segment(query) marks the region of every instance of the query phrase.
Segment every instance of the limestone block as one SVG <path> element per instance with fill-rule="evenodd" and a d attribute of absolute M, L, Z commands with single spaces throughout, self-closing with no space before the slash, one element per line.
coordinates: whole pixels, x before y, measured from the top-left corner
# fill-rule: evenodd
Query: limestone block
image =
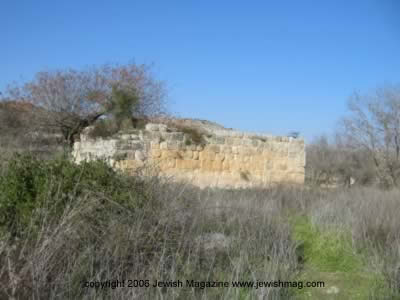
<path fill-rule="evenodd" d="M 192 160 L 185 160 L 177 159 L 176 162 L 176 166 L 178 169 L 193 170 L 198 169 L 200 166 L 200 161 Z"/>
<path fill-rule="evenodd" d="M 262 153 L 263 160 L 272 160 L 274 159 L 274 155 L 271 151 L 267 150 L 263 151 L 263 155 Z"/>
<path fill-rule="evenodd" d="M 305 157 L 297 157 L 291 160 L 292 167 L 293 166 L 295 168 L 304 168 L 306 164 L 306 162 L 304 158 Z"/>
<path fill-rule="evenodd" d="M 134 160 L 135 158 L 135 150 L 131 151 L 117 151 L 114 156 L 114 159 L 115 157 L 118 161 L 118 157 L 123 157 L 123 156 L 125 152 L 126 158 L 126 159 L 130 160 Z"/>
<path fill-rule="evenodd" d="M 184 139 L 184 133 L 182 132 L 172 132 L 171 134 L 170 132 L 169 138 L 170 140 L 177 141 L 183 141 Z"/>
<path fill-rule="evenodd" d="M 264 147 L 259 145 L 259 146 L 254 149 L 254 153 L 258 155 L 261 155 L 263 153 Z"/>
<path fill-rule="evenodd" d="M 294 158 L 304 156 L 304 151 L 299 149 L 288 148 L 290 149 L 288 151 L 288 155 L 290 158 Z"/>
<path fill-rule="evenodd" d="M 285 163 L 281 163 L 278 165 L 278 169 L 282 171 L 286 171 L 288 169 L 288 165 Z"/>
<path fill-rule="evenodd" d="M 223 160 L 228 161 L 233 160 L 234 156 L 232 153 L 223 153 L 225 157 L 225 159 Z"/>
<path fill-rule="evenodd" d="M 182 141 L 183 143 L 184 139 L 184 133 L 180 132 L 163 132 L 161 135 L 162 138 L 168 141 L 175 141 L 173 142 Z"/>
<path fill-rule="evenodd" d="M 145 156 L 143 152 L 143 151 L 138 150 L 136 151 L 135 152 L 135 160 L 142 161 L 146 160 L 145 159 Z"/>
<path fill-rule="evenodd" d="M 174 159 L 179 158 L 181 157 L 178 151 L 174 150 L 170 151 L 172 150 L 161 150 L 161 158 L 164 159 Z"/>
<path fill-rule="evenodd" d="M 201 145 L 197 145 L 196 147 L 196 151 L 201 151 L 205 148 Z"/>
<path fill-rule="evenodd" d="M 185 143 L 183 147 L 187 150 L 194 151 L 196 151 L 197 147 L 196 145 L 185 145 Z"/>
<path fill-rule="evenodd" d="M 145 129 L 148 131 L 165 131 L 167 130 L 167 126 L 163 124 L 148 123 L 147 125 L 146 123 Z"/>
<path fill-rule="evenodd" d="M 152 149 L 151 153 L 152 157 L 157 158 L 161 157 L 161 150 L 159 149 Z"/>
<path fill-rule="evenodd" d="M 212 170 L 216 172 L 221 172 L 222 170 L 222 163 L 223 162 L 219 161 L 216 160 L 212 162 Z"/>
<path fill-rule="evenodd" d="M 165 171 L 167 170 L 174 169 L 176 166 L 176 159 L 164 159 L 159 162 L 159 165 L 158 165 L 161 171 Z"/>
<path fill-rule="evenodd" d="M 137 133 L 133 134 L 130 134 L 130 139 L 133 140 L 140 140 L 139 134 L 135 134 Z"/>
<path fill-rule="evenodd" d="M 231 162 L 230 165 L 230 170 L 234 172 L 238 171 L 242 169 L 242 163 L 241 163 L 237 161 L 233 161 L 235 162 Z"/>
<path fill-rule="evenodd" d="M 202 160 L 200 166 L 203 171 L 212 171 L 214 170 L 213 165 L 213 161 L 209 160 Z"/>
<path fill-rule="evenodd" d="M 288 153 L 288 143 L 274 143 L 273 145 L 273 149 L 275 153 L 282 155 L 287 155 Z"/>
<path fill-rule="evenodd" d="M 158 124 L 151 123 L 147 123 L 149 124 L 146 124 L 145 129 L 149 131 L 158 131 L 159 129 L 159 128 Z"/>
<path fill-rule="evenodd" d="M 268 174 L 272 174 L 274 171 L 274 165 L 272 161 L 268 161 L 264 166 L 264 172 L 268 172 Z"/>
<path fill-rule="evenodd" d="M 73 151 L 79 151 L 81 148 L 81 142 L 78 141 L 74 143 L 73 147 Z"/>
<path fill-rule="evenodd" d="M 125 140 L 121 140 L 116 144 L 116 148 L 120 150 L 139 150 L 143 149 L 143 143 L 140 141 Z M 107 145 L 103 145 L 102 148 L 105 149 L 107 148 Z"/>
<path fill-rule="evenodd" d="M 199 158 L 199 152 L 197 151 L 193 151 L 193 158 L 194 160 L 198 160 Z"/>
<path fill-rule="evenodd" d="M 216 153 L 214 152 L 208 152 L 207 151 L 209 160 L 214 161 L 216 156 Z"/>
<path fill-rule="evenodd" d="M 193 151 L 189 150 L 185 150 L 187 151 L 181 151 L 182 154 L 181 154 L 184 159 L 192 159 L 193 157 Z"/>
<path fill-rule="evenodd" d="M 221 136 L 217 136 L 215 137 L 215 141 L 217 144 L 221 144 L 219 145 L 225 144 L 225 138 Z"/>
<path fill-rule="evenodd" d="M 160 143 L 160 148 L 161 150 L 165 150 L 168 149 L 168 145 L 167 147 L 168 143 L 165 141 Z"/>
<path fill-rule="evenodd" d="M 242 145 L 250 147 L 253 146 L 253 140 L 249 138 L 243 138 L 242 143 Z"/>
<path fill-rule="evenodd" d="M 251 140 L 251 146 L 257 148 L 262 142 L 259 140 L 255 138 Z"/>
<path fill-rule="evenodd" d="M 221 152 L 229 154 L 230 153 L 232 153 L 232 147 L 227 145 L 225 145 L 221 147 Z"/>
<path fill-rule="evenodd" d="M 211 152 L 218 153 L 220 152 L 220 146 L 218 145 L 208 145 L 206 148 L 207 150 Z"/>
<path fill-rule="evenodd" d="M 251 147 L 247 147 L 247 150 L 246 155 L 248 155 L 252 156 L 256 154 L 255 149 L 256 148 Z"/>
<path fill-rule="evenodd" d="M 215 156 L 215 161 L 220 161 L 220 162 L 224 161 L 225 157 L 226 156 L 222 153 L 217 153 Z"/>
<path fill-rule="evenodd" d="M 214 152 L 210 152 L 210 151 L 205 150 L 201 152 L 200 151 L 199 156 L 200 160 L 208 160 L 212 161 L 215 160 L 215 154 Z"/>
<path fill-rule="evenodd" d="M 243 138 L 244 134 L 243 132 L 237 131 L 233 133 L 232 136 L 238 138 Z"/>
<path fill-rule="evenodd" d="M 253 166 L 252 169 L 256 170 L 257 171 L 264 171 L 265 167 L 265 162 L 261 160 L 260 161 L 252 162 Z"/>
<path fill-rule="evenodd" d="M 281 138 L 281 142 L 288 143 L 290 141 L 290 137 L 282 136 Z"/>
<path fill-rule="evenodd" d="M 253 170 L 251 173 L 252 177 L 256 178 L 257 179 L 262 179 L 263 177 L 263 172 L 260 170 Z"/>
<path fill-rule="evenodd" d="M 160 132 L 156 131 L 154 132 L 144 132 L 143 136 L 143 140 L 158 141 L 160 141 L 162 137 L 162 134 Z"/>
<path fill-rule="evenodd" d="M 156 141 L 151 141 L 150 144 L 150 148 L 155 149 L 160 149 L 160 143 Z"/>
<path fill-rule="evenodd" d="M 233 145 L 238 146 L 239 146 L 243 145 L 243 141 L 242 138 L 234 138 L 233 141 Z"/>
<path fill-rule="evenodd" d="M 225 143 L 226 145 L 230 146 L 234 145 L 234 138 L 226 138 Z"/>
<path fill-rule="evenodd" d="M 222 162 L 222 171 L 230 171 L 230 162 L 225 160 L 225 161 Z"/>
<path fill-rule="evenodd" d="M 178 150 L 183 149 L 183 147 L 182 143 L 175 141 L 168 141 L 167 144 L 167 149 L 170 150 Z"/>
<path fill-rule="evenodd" d="M 246 146 L 242 146 L 244 147 L 239 147 L 239 149 L 238 150 L 240 155 L 250 155 L 252 154 L 251 150 L 252 149 Z"/>
<path fill-rule="evenodd" d="M 237 146 L 232 146 L 232 153 L 237 154 L 239 154 L 239 147 Z"/>
<path fill-rule="evenodd" d="M 126 140 L 130 140 L 131 139 L 131 135 L 129 134 L 123 134 L 119 136 L 121 138 L 119 139 Z"/>
<path fill-rule="evenodd" d="M 133 170 L 139 167 L 143 166 L 143 162 L 135 160 L 125 160 L 121 161 L 116 161 L 115 163 L 118 168 L 122 170 Z"/>
<path fill-rule="evenodd" d="M 166 132 L 168 128 L 167 125 L 163 124 L 157 124 L 159 125 L 158 128 L 159 126 L 159 131 L 162 132 Z"/>
<path fill-rule="evenodd" d="M 199 154 L 199 160 L 206 160 L 206 155 L 204 151 L 200 151 Z"/>

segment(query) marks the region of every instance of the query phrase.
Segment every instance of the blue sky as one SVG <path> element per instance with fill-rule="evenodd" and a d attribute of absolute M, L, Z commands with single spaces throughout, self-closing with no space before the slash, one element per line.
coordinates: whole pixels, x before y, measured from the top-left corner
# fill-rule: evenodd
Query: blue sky
<path fill-rule="evenodd" d="M 293 130 L 299 131 L 308 140 L 320 133 L 332 133 L 338 119 L 346 113 L 346 101 L 353 91 L 366 92 L 384 84 L 400 83 L 400 1 L 392 0 L 282 1 L 150 1 L 103 1 L 5 0 L 0 2 L 0 91 L 13 80 L 29 80 L 35 72 L 45 69 L 72 67 L 79 68 L 89 65 L 111 62 L 125 63 L 133 60 L 138 63 L 155 63 L 155 75 L 168 83 L 171 111 L 180 116 L 213 120 L 228 127 L 276 134 L 285 134 Z"/>

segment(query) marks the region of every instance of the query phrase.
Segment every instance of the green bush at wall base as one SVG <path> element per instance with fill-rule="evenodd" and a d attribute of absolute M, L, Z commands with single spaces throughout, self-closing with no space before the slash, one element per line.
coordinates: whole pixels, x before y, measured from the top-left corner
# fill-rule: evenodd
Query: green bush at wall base
<path fill-rule="evenodd" d="M 5 231 L 14 236 L 20 235 L 29 224 L 33 212 L 44 204 L 48 205 L 48 199 L 55 199 L 51 205 L 53 214 L 60 214 L 65 206 L 86 191 L 95 191 L 126 207 L 133 209 L 143 201 L 144 197 L 131 192 L 134 187 L 141 183 L 133 177 L 129 178 L 121 176 L 114 171 L 104 161 L 97 161 L 87 162 L 77 165 L 65 158 L 43 161 L 29 155 L 16 154 L 8 163 L 0 176 L 0 234 Z"/>

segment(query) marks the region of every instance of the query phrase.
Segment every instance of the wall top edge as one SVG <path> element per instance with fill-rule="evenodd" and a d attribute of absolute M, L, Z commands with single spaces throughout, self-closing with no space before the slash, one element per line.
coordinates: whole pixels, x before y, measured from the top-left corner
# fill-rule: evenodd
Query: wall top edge
<path fill-rule="evenodd" d="M 212 130 L 208 129 L 202 133 L 208 137 L 238 138 L 259 139 L 269 141 L 285 142 L 289 142 L 304 143 L 304 138 L 302 137 L 281 136 L 268 134 L 259 132 L 242 131 L 231 129 L 214 129 Z M 116 133 L 111 139 L 118 139 L 125 135 L 140 135 L 146 132 L 158 132 L 166 134 L 176 132 L 183 132 L 177 128 L 164 125 L 166 124 L 152 123 L 147 123 L 144 129 L 133 129 Z M 81 134 L 86 137 L 87 137 L 90 126 Z"/>

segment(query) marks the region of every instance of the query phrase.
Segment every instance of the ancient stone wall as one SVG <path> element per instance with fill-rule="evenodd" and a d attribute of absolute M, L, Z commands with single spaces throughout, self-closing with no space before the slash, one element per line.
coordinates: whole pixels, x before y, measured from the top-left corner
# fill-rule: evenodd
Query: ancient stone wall
<path fill-rule="evenodd" d="M 282 182 L 295 183 L 304 184 L 305 150 L 304 140 L 290 137 L 278 137 L 227 130 L 217 130 L 204 136 L 204 142 L 197 144 L 192 141 L 189 135 L 161 124 L 147 124 L 146 129 L 127 132 L 105 139 L 100 138 L 91 139 L 87 133 L 82 134 L 80 141 L 75 143 L 73 155 L 77 162 L 99 158 L 104 158 L 115 168 L 130 172 L 141 166 L 150 165 L 157 168 L 161 174 L 168 175 L 176 179 L 188 180 L 193 184 L 203 187 L 209 186 L 230 187 L 243 187 L 265 185 Z"/>

